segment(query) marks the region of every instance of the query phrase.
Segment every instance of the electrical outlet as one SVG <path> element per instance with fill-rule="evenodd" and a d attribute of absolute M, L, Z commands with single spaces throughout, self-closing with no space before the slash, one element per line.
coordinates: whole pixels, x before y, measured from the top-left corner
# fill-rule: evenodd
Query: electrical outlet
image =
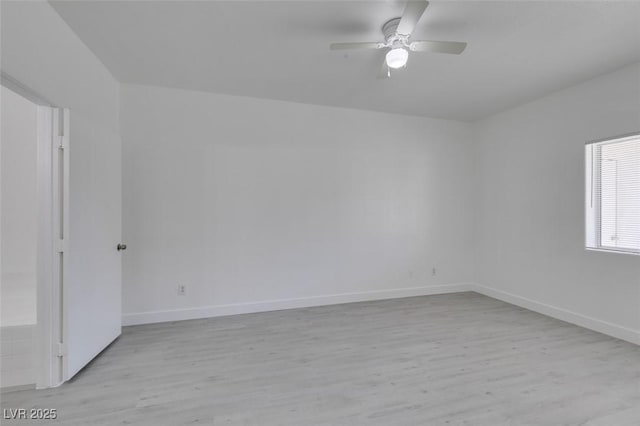
<path fill-rule="evenodd" d="M 432 269 L 432 276 L 436 276 L 436 269 L 434 266 Z"/>
<path fill-rule="evenodd" d="M 177 288 L 178 294 L 178 295 L 183 296 L 187 295 L 186 294 L 186 286 L 184 285 L 178 285 L 178 290 Z"/>

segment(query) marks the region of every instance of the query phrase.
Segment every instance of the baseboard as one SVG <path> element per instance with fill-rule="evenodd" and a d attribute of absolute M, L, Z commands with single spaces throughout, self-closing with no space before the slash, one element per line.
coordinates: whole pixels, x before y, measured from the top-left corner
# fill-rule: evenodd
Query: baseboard
<path fill-rule="evenodd" d="M 430 286 L 383 290 L 337 294 L 321 296 L 232 304 L 208 306 L 183 309 L 145 312 L 124 314 L 122 320 L 123 326 L 214 317 L 250 313 L 337 304 L 398 298 L 472 291 L 473 286 L 470 282 L 446 285 Z"/>
<path fill-rule="evenodd" d="M 611 336 L 623 340 L 640 345 L 640 332 L 632 329 L 594 318 L 551 305 L 478 284 L 471 284 L 471 290 L 480 294 L 512 304 L 542 314 Z"/>
<path fill-rule="evenodd" d="M 192 308 L 124 314 L 122 320 L 123 326 L 146 324 L 252 313 L 337 304 L 420 296 L 453 293 L 471 291 L 539 313 L 639 345 L 640 345 L 640 332 L 621 326 L 530 299 L 475 283 L 459 283 L 455 284 L 348 293 L 302 298 L 285 299 L 255 302 L 207 306 Z"/>
<path fill-rule="evenodd" d="M 5 394 L 3 393 L 17 392 L 36 389 L 36 385 L 34 384 L 26 384 L 24 385 L 18 385 L 12 386 L 0 387 L 0 393 Z"/>

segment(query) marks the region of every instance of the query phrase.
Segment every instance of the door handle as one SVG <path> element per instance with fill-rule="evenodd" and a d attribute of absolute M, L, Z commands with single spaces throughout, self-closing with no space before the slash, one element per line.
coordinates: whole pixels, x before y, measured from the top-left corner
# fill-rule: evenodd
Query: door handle
<path fill-rule="evenodd" d="M 119 243 L 117 246 L 117 250 L 119 251 L 126 250 L 127 246 L 126 244 Z"/>

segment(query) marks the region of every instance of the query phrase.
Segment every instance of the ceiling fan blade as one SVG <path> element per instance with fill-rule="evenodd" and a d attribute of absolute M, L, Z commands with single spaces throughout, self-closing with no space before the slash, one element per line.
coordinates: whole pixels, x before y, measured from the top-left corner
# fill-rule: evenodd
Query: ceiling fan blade
<path fill-rule="evenodd" d="M 330 46 L 330 50 L 345 50 L 356 49 L 360 50 L 367 49 L 379 49 L 384 47 L 384 43 L 376 42 L 357 42 L 353 43 L 332 43 Z"/>
<path fill-rule="evenodd" d="M 423 14 L 429 3 L 427 0 L 409 0 L 407 3 L 399 24 L 397 28 L 397 33 L 408 36 L 412 34 L 419 20 Z"/>
<path fill-rule="evenodd" d="M 457 54 L 461 54 L 465 49 L 468 44 L 464 42 L 442 41 L 414 41 L 409 44 L 409 50 L 417 52 L 432 52 L 436 53 Z"/>

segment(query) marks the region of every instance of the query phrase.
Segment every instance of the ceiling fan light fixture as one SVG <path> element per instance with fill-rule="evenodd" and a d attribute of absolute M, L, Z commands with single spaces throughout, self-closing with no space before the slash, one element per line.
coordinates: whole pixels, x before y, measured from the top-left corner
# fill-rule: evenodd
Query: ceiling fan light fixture
<path fill-rule="evenodd" d="M 395 69 L 400 68 L 406 65 L 408 58 L 408 51 L 403 48 L 394 48 L 389 51 L 386 55 L 386 61 L 388 66 Z"/>
<path fill-rule="evenodd" d="M 329 49 L 338 51 L 347 49 L 362 50 L 384 50 L 386 54 L 377 78 L 390 78 L 391 70 L 405 67 L 408 61 L 409 51 L 414 52 L 440 53 L 458 55 L 462 53 L 467 46 L 467 42 L 424 40 L 413 40 L 412 34 L 430 2 L 426 0 L 404 0 L 406 4 L 402 16 L 388 20 L 382 27 L 384 42 L 358 42 L 332 43 Z"/>

